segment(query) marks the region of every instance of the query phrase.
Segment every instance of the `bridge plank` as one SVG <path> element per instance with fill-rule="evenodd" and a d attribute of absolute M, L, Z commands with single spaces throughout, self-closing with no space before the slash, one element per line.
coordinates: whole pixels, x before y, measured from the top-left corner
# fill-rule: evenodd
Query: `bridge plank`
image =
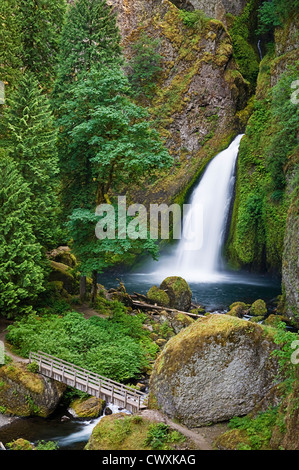
<path fill-rule="evenodd" d="M 129 411 L 137 411 L 148 408 L 146 407 L 147 394 L 136 389 L 133 389 L 125 385 L 99 375 L 75 365 L 41 352 L 38 353 L 30 352 L 29 358 L 29 362 L 35 362 L 38 364 L 40 373 L 57 381 L 64 383 L 80 390 L 85 391 L 90 395 L 98 397 L 117 405 L 121 406 Z"/>

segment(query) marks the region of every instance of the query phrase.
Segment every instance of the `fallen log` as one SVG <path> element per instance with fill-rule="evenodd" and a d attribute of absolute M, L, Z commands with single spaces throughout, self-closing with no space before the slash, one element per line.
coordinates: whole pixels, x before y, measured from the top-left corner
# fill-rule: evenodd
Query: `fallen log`
<path fill-rule="evenodd" d="M 164 310 L 168 312 L 175 313 L 179 313 L 187 315 L 195 318 L 202 317 L 205 315 L 199 314 L 195 314 L 183 311 L 177 310 L 177 309 L 160 306 L 151 304 L 147 304 L 147 303 L 135 300 L 132 300 L 133 304 L 133 306 L 143 309 L 157 310 L 160 311 Z"/>

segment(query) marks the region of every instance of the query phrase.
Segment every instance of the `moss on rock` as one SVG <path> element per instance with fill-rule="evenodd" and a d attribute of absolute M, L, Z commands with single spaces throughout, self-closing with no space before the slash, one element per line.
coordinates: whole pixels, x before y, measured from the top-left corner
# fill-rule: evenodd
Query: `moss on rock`
<path fill-rule="evenodd" d="M 157 303 L 158 305 L 166 307 L 170 305 L 170 301 L 169 297 L 165 291 L 161 289 L 156 286 L 154 286 L 148 291 L 147 296 L 147 298 L 152 302 Z"/>
<path fill-rule="evenodd" d="M 213 314 L 199 319 L 170 339 L 156 360 L 150 382 L 150 396 L 154 395 L 156 404 L 169 416 L 178 419 L 189 426 L 198 426 L 212 422 L 224 421 L 236 415 L 248 413 L 271 387 L 277 372 L 277 361 L 270 353 L 276 348 L 273 339 L 273 332 L 271 328 L 265 329 L 260 325 L 237 318 L 226 315 Z"/>
<path fill-rule="evenodd" d="M 86 399 L 79 398 L 73 401 L 70 405 L 70 411 L 75 417 L 80 418 L 92 419 L 96 418 L 100 416 L 103 410 L 105 405 L 105 401 L 101 399 L 94 397 L 90 397 Z"/>
<path fill-rule="evenodd" d="M 264 317 L 267 313 L 267 309 L 265 301 L 261 300 L 263 299 L 257 299 L 252 305 L 250 309 L 250 314 L 254 316 Z"/>
<path fill-rule="evenodd" d="M 161 284 L 159 288 L 166 292 L 170 300 L 169 306 L 176 309 L 184 311 L 188 311 L 191 306 L 192 293 L 190 288 L 186 281 L 183 278 L 176 276 L 166 278 Z"/>
<path fill-rule="evenodd" d="M 59 402 L 62 395 L 66 388 L 64 384 L 59 383 L 46 378 L 39 374 L 36 374 L 28 370 L 25 364 L 19 363 L 12 363 L 0 368 L 0 379 L 1 383 L 0 392 L 0 402 L 2 407 L 6 410 L 4 414 L 23 417 L 34 416 L 47 417 L 54 411 Z"/>

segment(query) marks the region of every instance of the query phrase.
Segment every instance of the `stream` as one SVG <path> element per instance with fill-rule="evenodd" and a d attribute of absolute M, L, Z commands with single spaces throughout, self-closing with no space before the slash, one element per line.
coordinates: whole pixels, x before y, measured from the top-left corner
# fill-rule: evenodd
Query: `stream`
<path fill-rule="evenodd" d="M 4 445 L 21 437 L 36 445 L 40 441 L 51 441 L 56 442 L 58 446 L 58 450 L 83 450 L 88 441 L 93 429 L 96 425 L 105 415 L 105 409 L 103 415 L 96 419 L 89 420 L 75 419 L 64 406 L 60 406 L 55 413 L 46 419 L 37 417 L 25 418 L 21 418 L 17 419 L 10 424 L 0 429 L 0 440 Z M 113 414 L 120 412 L 130 414 L 129 412 L 109 403 L 108 406 Z"/>

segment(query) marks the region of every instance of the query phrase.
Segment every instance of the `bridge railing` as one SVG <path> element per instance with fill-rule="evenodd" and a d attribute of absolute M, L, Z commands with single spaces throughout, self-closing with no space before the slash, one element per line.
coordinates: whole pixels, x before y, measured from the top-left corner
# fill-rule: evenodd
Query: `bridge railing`
<path fill-rule="evenodd" d="M 147 394 L 138 390 L 112 380 L 56 357 L 39 351 L 38 353 L 30 352 L 29 358 L 29 362 L 36 362 L 39 367 L 39 372 L 44 375 L 52 378 L 94 396 L 103 397 L 110 400 L 112 403 L 121 404 L 126 408 L 137 409 L 146 408 Z"/>

